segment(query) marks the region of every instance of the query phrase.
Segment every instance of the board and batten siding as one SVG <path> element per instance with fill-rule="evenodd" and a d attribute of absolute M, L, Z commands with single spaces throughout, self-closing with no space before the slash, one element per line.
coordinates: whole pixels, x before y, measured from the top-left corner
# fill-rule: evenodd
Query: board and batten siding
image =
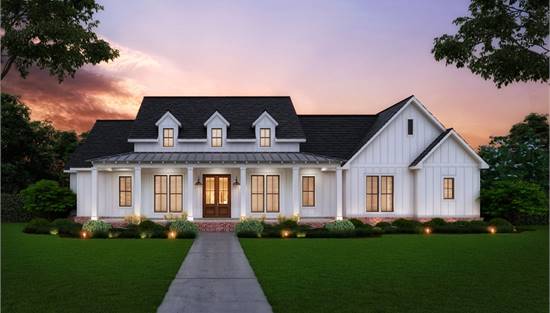
<path fill-rule="evenodd" d="M 453 137 L 449 137 L 446 141 L 441 144 L 424 162 L 423 167 L 416 172 L 417 202 L 417 214 L 418 218 L 435 216 L 465 218 L 474 218 L 480 216 L 480 205 L 479 201 L 480 183 L 480 173 L 478 161 L 471 157 Z M 443 180 L 446 176 L 454 178 L 455 192 L 454 199 L 443 199 Z"/>
<path fill-rule="evenodd" d="M 415 217 L 415 185 L 414 172 L 409 169 L 410 164 L 443 130 L 420 110 L 416 103 L 411 103 L 391 121 L 381 133 L 349 163 L 349 167 L 344 176 L 344 214 L 348 217 L 358 216 L 371 217 Z M 369 175 L 381 176 L 385 175 L 394 176 L 394 212 L 366 212 L 366 178 Z M 413 135 L 408 135 L 407 130 L 408 119 L 414 119 L 414 130 Z"/>

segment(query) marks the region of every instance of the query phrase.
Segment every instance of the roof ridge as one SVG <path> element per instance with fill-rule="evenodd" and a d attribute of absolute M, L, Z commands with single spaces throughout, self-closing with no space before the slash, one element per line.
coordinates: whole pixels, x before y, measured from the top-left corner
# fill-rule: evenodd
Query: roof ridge
<path fill-rule="evenodd" d="M 236 95 L 230 96 L 222 96 L 210 95 L 204 96 L 196 95 L 194 96 L 143 96 L 143 98 L 291 98 L 291 96 L 254 96 L 246 95 L 240 96 Z"/>
<path fill-rule="evenodd" d="M 390 109 L 395 107 L 396 106 L 404 104 L 402 103 L 407 101 L 414 97 L 414 95 L 411 95 L 403 99 L 388 107 L 381 111 L 376 114 L 377 115 L 389 110 Z"/>
<path fill-rule="evenodd" d="M 316 117 L 321 116 L 325 117 L 328 116 L 345 117 L 349 117 L 351 116 L 356 117 L 354 116 L 361 117 L 375 117 L 378 115 L 376 114 L 353 114 L 349 113 L 351 114 L 296 114 L 300 117 L 305 117 L 314 116 Z"/>

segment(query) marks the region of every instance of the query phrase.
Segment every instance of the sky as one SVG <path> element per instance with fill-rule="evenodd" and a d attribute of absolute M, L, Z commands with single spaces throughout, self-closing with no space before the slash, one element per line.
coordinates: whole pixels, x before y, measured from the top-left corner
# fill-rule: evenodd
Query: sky
<path fill-rule="evenodd" d="M 549 94 L 547 85 L 539 83 L 516 83 L 499 89 L 491 82 L 474 75 L 468 69 L 459 69 L 435 61 L 431 52 L 434 38 L 446 33 L 455 34 L 456 28 L 451 21 L 457 17 L 467 15 L 468 0 L 442 1 L 438 0 L 346 1 L 299 0 L 275 1 L 157 1 L 151 0 L 115 1 L 101 0 L 104 10 L 95 16 L 101 21 L 96 33 L 120 50 L 121 56 L 113 62 L 85 67 L 61 84 L 44 72 L 35 70 L 23 81 L 13 69 L 2 83 L 2 91 L 19 95 L 32 111 L 32 119 L 50 119 L 58 129 L 87 131 L 97 119 L 133 119 L 143 96 L 240 95 L 260 96 L 281 95 L 290 96 L 299 114 L 374 114 L 413 93 L 446 127 L 454 127 L 474 147 L 488 142 L 490 136 L 506 134 L 510 127 L 530 112 L 548 113 Z"/>

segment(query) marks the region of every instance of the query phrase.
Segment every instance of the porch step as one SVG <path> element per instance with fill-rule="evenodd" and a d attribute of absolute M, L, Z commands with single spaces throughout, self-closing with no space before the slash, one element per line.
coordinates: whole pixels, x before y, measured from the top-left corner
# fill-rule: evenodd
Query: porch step
<path fill-rule="evenodd" d="M 200 232 L 233 232 L 235 228 L 235 225 L 240 221 L 238 220 L 215 221 L 207 221 L 195 220 L 194 222 L 198 227 Z"/>

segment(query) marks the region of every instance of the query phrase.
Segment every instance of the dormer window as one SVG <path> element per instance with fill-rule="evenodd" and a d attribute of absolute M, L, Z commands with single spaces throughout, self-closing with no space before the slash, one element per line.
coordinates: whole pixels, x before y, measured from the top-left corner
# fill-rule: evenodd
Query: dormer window
<path fill-rule="evenodd" d="M 212 128 L 211 131 L 211 146 L 214 147 L 222 147 L 222 128 Z"/>
<path fill-rule="evenodd" d="M 260 147 L 270 147 L 271 145 L 271 129 L 269 128 L 261 128 L 260 131 Z"/>
<path fill-rule="evenodd" d="M 164 128 L 163 131 L 163 147 L 173 147 L 174 145 L 174 129 L 172 128 Z"/>

